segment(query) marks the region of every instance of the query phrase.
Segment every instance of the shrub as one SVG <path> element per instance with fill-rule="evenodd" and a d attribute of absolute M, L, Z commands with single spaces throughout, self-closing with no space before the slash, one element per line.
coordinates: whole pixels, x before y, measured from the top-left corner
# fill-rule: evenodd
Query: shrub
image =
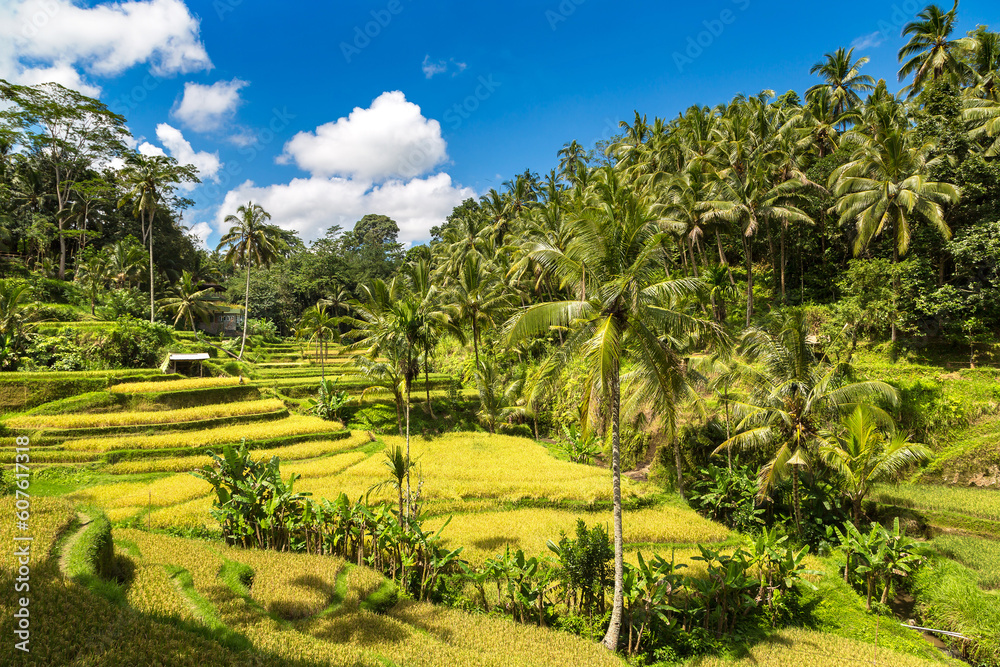
<path fill-rule="evenodd" d="M 101 341 L 97 349 L 100 357 L 112 367 L 137 368 L 156 366 L 159 362 L 160 350 L 172 341 L 172 327 L 157 323 L 151 324 L 144 321 L 129 317 L 118 321 L 117 325 Z"/>

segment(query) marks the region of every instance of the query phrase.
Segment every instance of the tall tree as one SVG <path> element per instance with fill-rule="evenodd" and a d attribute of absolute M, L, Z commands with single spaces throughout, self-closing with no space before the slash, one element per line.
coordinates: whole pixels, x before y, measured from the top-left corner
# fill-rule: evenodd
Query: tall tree
<path fill-rule="evenodd" d="M 825 60 L 812 65 L 809 73 L 818 75 L 824 79 L 824 83 L 815 85 L 806 92 L 807 98 L 818 89 L 827 89 L 834 104 L 834 112 L 838 116 L 862 103 L 860 93 L 871 92 L 875 86 L 875 81 L 871 76 L 860 74 L 861 68 L 870 61 L 866 56 L 852 62 L 853 48 L 847 50 L 840 48 L 833 52 L 825 54 Z"/>
<path fill-rule="evenodd" d="M 968 67 L 958 55 L 962 47 L 961 43 L 952 37 L 957 21 L 957 10 L 959 1 L 955 0 L 953 7 L 950 11 L 946 12 L 936 5 L 929 5 L 918 15 L 917 20 L 908 23 L 902 30 L 903 37 L 909 35 L 909 41 L 898 51 L 898 58 L 902 65 L 898 73 L 900 82 L 912 75 L 914 80 L 907 88 L 911 96 L 918 93 L 928 79 L 936 80 L 946 75 L 956 75 L 963 79 L 968 73 Z"/>
<path fill-rule="evenodd" d="M 52 176 L 57 209 L 56 218 L 60 250 L 58 278 L 65 278 L 67 249 L 65 225 L 70 220 L 69 207 L 75 184 L 102 163 L 125 153 L 125 140 L 128 136 L 124 117 L 110 111 L 103 103 L 55 83 L 47 83 L 32 87 L 12 84 L 0 78 L 0 99 L 13 104 L 0 112 L 0 118 L 18 129 L 20 133 L 18 140 L 36 157 L 40 166 Z"/>
<path fill-rule="evenodd" d="M 929 158 L 934 144 L 919 142 L 913 130 L 904 127 L 888 125 L 868 134 L 861 132 L 852 134 L 852 142 L 857 146 L 849 162 L 836 169 L 830 176 L 830 185 L 838 199 L 835 209 L 843 225 L 855 224 L 856 233 L 854 247 L 855 255 L 860 254 L 874 238 L 884 233 L 890 235 L 893 251 L 893 263 L 897 264 L 909 249 L 912 218 L 925 219 L 946 239 L 951 238 L 951 231 L 944 218 L 943 205 L 957 203 L 960 191 L 954 185 L 927 180 L 927 174 L 935 159 Z M 898 341 L 898 327 L 894 316 L 891 331 L 893 344 Z M 894 278 L 894 294 L 899 292 L 898 272 Z"/>
<path fill-rule="evenodd" d="M 771 494 L 777 482 L 790 475 L 792 479 L 794 518 L 797 530 L 801 531 L 801 511 L 799 490 L 800 470 L 810 465 L 810 460 L 825 442 L 823 435 L 826 417 L 858 403 L 880 398 L 894 404 L 899 401 L 896 390 L 885 383 L 875 381 L 851 382 L 852 370 L 847 364 L 828 364 L 817 359 L 807 340 L 809 330 L 802 311 L 791 311 L 775 332 L 760 328 L 749 328 L 742 336 L 739 350 L 742 360 L 735 362 L 727 375 L 738 382 L 746 389 L 746 397 L 732 402 L 734 415 L 738 420 L 735 434 L 717 448 L 716 452 L 735 447 L 764 453 L 771 460 L 759 471 L 761 497 Z"/>
<path fill-rule="evenodd" d="M 530 249 L 533 259 L 548 269 L 576 295 L 575 299 L 530 305 L 507 324 L 509 342 L 549 333 L 552 327 L 572 327 L 572 334 L 556 354 L 562 358 L 580 354 L 591 362 L 586 396 L 602 395 L 608 406 L 612 438 L 612 468 L 615 559 L 615 592 L 610 623 L 603 643 L 610 651 L 617 648 L 623 608 L 623 573 L 620 442 L 621 366 L 627 360 L 648 369 L 648 377 L 662 388 L 661 397 L 673 397 L 680 364 L 662 337 L 696 332 L 721 336 L 716 325 L 664 306 L 666 296 L 695 294 L 702 289 L 702 283 L 693 280 L 663 281 L 660 261 L 662 248 L 655 215 L 648 197 L 629 186 L 615 170 L 605 166 L 596 178 L 593 201 L 577 222 L 576 237 L 565 251 L 542 242 Z M 665 410 L 673 405 L 660 405 Z"/>
<path fill-rule="evenodd" d="M 279 228 L 266 222 L 272 217 L 260 205 L 250 202 L 239 207 L 236 214 L 230 214 L 225 219 L 225 223 L 231 225 L 227 233 L 221 238 L 216 251 L 226 248 L 225 261 L 246 270 L 245 305 L 241 347 L 238 358 L 242 359 L 245 347 L 249 314 L 250 275 L 252 266 L 267 267 L 281 257 L 287 255 L 289 248 Z"/>
<path fill-rule="evenodd" d="M 153 232 L 154 221 L 157 211 L 180 183 L 189 182 L 195 183 L 200 182 L 192 165 L 179 165 L 174 158 L 163 156 L 148 156 L 137 153 L 128 155 L 125 167 L 120 173 L 120 178 L 128 191 L 120 201 L 120 206 L 132 201 L 134 215 L 139 219 L 144 243 L 148 241 L 149 257 L 148 261 L 150 290 L 150 323 L 154 321 L 155 313 L 154 249 Z"/>

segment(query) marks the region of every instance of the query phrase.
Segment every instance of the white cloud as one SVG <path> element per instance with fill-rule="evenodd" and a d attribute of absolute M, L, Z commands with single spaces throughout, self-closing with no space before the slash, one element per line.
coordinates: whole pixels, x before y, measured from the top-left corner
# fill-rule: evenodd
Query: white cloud
<path fill-rule="evenodd" d="M 138 152 L 148 156 L 158 155 L 163 156 L 168 155 L 174 158 L 182 165 L 190 165 L 194 166 L 202 180 L 210 180 L 219 183 L 218 173 L 222 166 L 218 152 L 210 153 L 203 151 L 196 152 L 189 141 L 185 139 L 181 131 L 165 123 L 160 123 L 156 129 L 157 137 L 164 149 L 145 141 L 138 146 Z M 180 185 L 181 190 L 192 191 L 197 184 L 185 183 Z"/>
<path fill-rule="evenodd" d="M 446 143 L 442 137 L 439 121 L 424 118 L 419 106 L 407 101 L 402 91 L 385 92 L 373 101 L 369 109 L 355 108 L 348 117 L 319 126 L 314 132 L 300 132 L 287 142 L 279 162 L 286 163 L 293 161 L 303 170 L 320 177 L 340 176 L 374 182 L 392 179 L 409 179 L 425 174 L 447 159 Z"/>
<path fill-rule="evenodd" d="M 406 182 L 395 180 L 373 187 L 361 182 L 340 177 L 326 178 L 319 177 L 295 179 L 289 183 L 259 187 L 249 180 L 228 193 L 216 216 L 216 229 L 225 232 L 224 218 L 242 204 L 252 201 L 264 207 L 272 216 L 272 222 L 286 229 L 295 230 L 307 241 L 321 237 L 330 226 L 338 224 L 348 230 L 367 213 L 388 215 L 400 226 L 399 240 L 405 244 L 430 239 L 430 227 L 443 223 L 452 210 L 465 199 L 477 196 L 473 190 L 455 185 L 448 174 L 441 173 L 422 179 L 413 179 Z"/>
<path fill-rule="evenodd" d="M 882 32 L 878 31 L 861 36 L 852 41 L 850 47 L 862 50 L 870 48 L 877 48 L 883 43 L 884 39 Z"/>
<path fill-rule="evenodd" d="M 455 61 L 454 58 L 447 60 L 431 61 L 429 53 L 425 58 L 422 64 L 422 70 L 428 80 L 432 78 L 436 75 L 448 72 L 450 67 L 455 67 L 452 76 L 456 76 L 462 72 L 467 68 L 467 63 Z"/>
<path fill-rule="evenodd" d="M 430 79 L 437 74 L 443 73 L 447 71 L 447 62 L 443 61 L 431 62 L 429 53 L 425 58 L 422 64 L 422 70 L 427 78 Z"/>
<path fill-rule="evenodd" d="M 0 7 L 0 77 L 28 84 L 55 81 L 94 96 L 100 91 L 96 85 L 83 79 L 80 72 L 99 77 L 115 76 L 138 64 L 148 63 L 155 75 L 165 75 L 210 69 L 212 65 L 199 36 L 199 21 L 181 0 L 132 0 L 85 7 L 72 0 L 5 0 Z"/>
<path fill-rule="evenodd" d="M 207 222 L 199 222 L 188 227 L 189 233 L 197 238 L 203 247 L 208 248 L 207 240 L 213 232 L 212 226 Z"/>
<path fill-rule="evenodd" d="M 173 116 L 192 129 L 199 132 L 206 132 L 218 129 L 223 123 L 231 119 L 242 102 L 239 91 L 249 83 L 235 78 L 231 81 L 219 81 L 211 85 L 205 85 L 189 82 L 185 84 L 183 97 L 177 107 L 173 112 Z"/>

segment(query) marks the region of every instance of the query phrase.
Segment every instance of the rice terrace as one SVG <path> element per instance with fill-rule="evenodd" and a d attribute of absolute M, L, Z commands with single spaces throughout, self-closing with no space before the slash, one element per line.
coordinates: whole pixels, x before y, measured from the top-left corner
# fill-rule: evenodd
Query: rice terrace
<path fill-rule="evenodd" d="M 85 667 L 166 665 L 770 667 L 1000 665 L 1000 37 L 996 4 L 980 0 L 936 4 L 878 1 L 863 7 L 719 0 L 694 5 L 642 2 L 458 3 L 244 3 L 239 0 L 10 0 L 0 7 L 0 537 L 0 664 Z"/>

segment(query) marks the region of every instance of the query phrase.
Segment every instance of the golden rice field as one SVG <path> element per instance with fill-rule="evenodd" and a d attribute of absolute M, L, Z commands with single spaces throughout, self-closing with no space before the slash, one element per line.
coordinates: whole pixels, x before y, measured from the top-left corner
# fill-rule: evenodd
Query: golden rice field
<path fill-rule="evenodd" d="M 106 509 L 138 507 L 164 507 L 178 504 L 207 495 L 212 490 L 208 483 L 191 475 L 181 474 L 162 478 L 149 482 L 118 482 L 90 487 L 75 492 L 65 497 L 76 502 L 96 505 Z"/>
<path fill-rule="evenodd" d="M 411 437 L 411 456 L 416 464 L 414 480 L 421 474 L 424 480 L 423 497 L 429 499 L 460 499 L 491 498 L 514 501 L 524 499 L 571 500 L 590 502 L 611 500 L 611 475 L 608 470 L 558 460 L 550 456 L 544 446 L 523 438 L 479 433 L 455 433 L 433 438 Z M 323 490 L 332 489 L 338 485 L 351 496 L 363 493 L 371 486 L 372 480 L 385 479 L 384 456 L 373 456 L 365 462 L 329 479 Z M 649 494 L 651 490 L 628 479 L 622 479 L 622 497 L 627 498 Z M 405 446 L 405 439 L 398 436 L 382 436 L 387 447 Z"/>
<path fill-rule="evenodd" d="M 686 663 L 689 667 L 785 667 L 792 665 L 799 667 L 855 667 L 862 664 L 878 667 L 930 667 L 941 663 L 894 651 L 883 647 L 876 649 L 874 645 L 815 631 L 797 628 L 789 628 L 780 631 L 750 648 L 747 655 L 736 659 L 716 657 L 701 657 Z"/>
<path fill-rule="evenodd" d="M 913 484 L 903 484 L 897 486 L 881 485 L 876 489 L 875 499 L 885 504 L 896 504 L 923 509 L 958 513 L 1000 522 L 1000 490 L 933 485 Z"/>
<path fill-rule="evenodd" d="M 268 459 L 277 455 L 282 462 L 310 459 L 351 450 L 369 443 L 370 439 L 366 433 L 353 433 L 350 437 L 337 440 L 322 440 L 253 451 L 252 456 L 256 459 Z M 201 456 L 173 457 L 139 460 L 123 461 L 106 466 L 102 470 L 111 474 L 127 474 L 165 472 L 185 472 L 210 464 L 213 460 L 207 455 Z"/>
<path fill-rule="evenodd" d="M 122 426 L 166 425 L 226 417 L 250 416 L 275 412 L 286 408 L 281 399 L 259 399 L 261 400 L 206 405 L 172 410 L 156 411 L 123 411 L 107 413 L 91 414 L 25 415 L 12 418 L 6 421 L 6 426 L 18 429 L 55 429 L 102 428 Z"/>
<path fill-rule="evenodd" d="M 156 449 L 214 447 L 225 444 L 237 444 L 243 439 L 258 440 L 337 431 L 343 428 L 338 422 L 328 421 L 313 416 L 293 415 L 287 418 L 274 421 L 245 424 L 237 424 L 214 428 L 156 435 L 79 438 L 67 441 L 64 446 L 67 450 L 103 452 L 134 449 Z"/>
<path fill-rule="evenodd" d="M 347 665 L 378 665 L 390 661 L 396 665 L 433 666 L 444 665 L 549 666 L 573 664 L 602 665 L 623 665 L 621 661 L 596 644 L 562 633 L 554 633 L 505 619 L 474 615 L 427 604 L 404 602 L 383 617 L 358 609 L 357 604 L 381 579 L 377 574 L 353 576 L 364 568 L 353 568 L 348 576 L 348 594 L 334 613 L 306 618 L 288 626 L 262 613 L 219 581 L 218 574 L 225 560 L 240 560 L 255 570 L 254 589 L 258 580 L 273 578 L 262 591 L 252 591 L 253 601 L 265 608 L 303 612 L 303 589 L 309 589 L 307 607 L 314 610 L 332 598 L 333 583 L 343 562 L 325 558 L 267 552 L 243 551 L 221 545 L 130 530 L 118 530 L 121 537 L 137 544 L 145 563 L 184 567 L 190 574 L 196 591 L 214 605 L 222 622 L 248 639 L 256 650 L 280 660 L 301 660 L 318 664 Z"/>
<path fill-rule="evenodd" d="M 29 510 L 29 531 L 16 531 L 14 519 L 16 508 L 16 499 L 12 496 L 0 497 L 0 515 L 3 519 L 0 523 L 0 539 L 9 551 L 14 543 L 14 536 L 32 536 L 31 551 L 37 559 L 43 554 L 48 554 L 54 542 L 76 517 L 76 512 L 70 502 L 61 498 L 31 498 Z M 11 567 L 15 561 L 12 557 L 0 558 L 0 570 Z"/>
<path fill-rule="evenodd" d="M 240 377 L 213 377 L 211 378 L 196 378 L 173 380 L 142 382 L 116 384 L 110 387 L 109 391 L 113 393 L 129 394 L 154 393 L 233 386 L 240 385 Z"/>
<path fill-rule="evenodd" d="M 528 555 L 548 555 L 547 540 L 558 542 L 561 531 L 574 538 L 578 518 L 583 519 L 588 526 L 603 525 L 612 535 L 612 512 L 583 513 L 564 510 L 532 508 L 505 511 L 483 512 L 454 515 L 442 534 L 446 544 L 452 548 L 463 546 L 463 558 L 478 564 L 504 550 L 508 545 L 512 551 L 520 548 Z M 710 521 L 691 511 L 668 505 L 654 508 L 623 512 L 623 535 L 625 543 L 705 544 L 726 541 L 733 533 L 723 526 Z M 439 517 L 428 521 L 427 527 L 435 530 L 445 523 L 447 517 Z"/>

